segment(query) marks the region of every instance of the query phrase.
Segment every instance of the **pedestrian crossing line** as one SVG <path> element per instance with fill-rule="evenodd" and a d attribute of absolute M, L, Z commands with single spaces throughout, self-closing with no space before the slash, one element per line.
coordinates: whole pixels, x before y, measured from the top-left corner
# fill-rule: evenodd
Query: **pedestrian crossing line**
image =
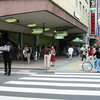
<path fill-rule="evenodd" d="M 70 81 L 83 82 L 100 82 L 100 80 L 96 79 L 81 79 L 77 78 L 79 79 L 75 78 L 70 78 L 72 79 L 66 78 L 52 78 L 51 76 L 51 78 L 37 77 L 23 77 L 18 79 L 23 80 L 32 80 L 30 81 L 34 80 L 37 81 L 35 80 L 48 81 L 61 81 L 59 82 L 66 81 Z"/>
<path fill-rule="evenodd" d="M 58 99 L 52 99 L 40 98 L 34 98 L 22 97 L 18 97 L 6 96 L 0 96 L 0 99 L 3 100 L 60 100 Z"/>
<path fill-rule="evenodd" d="M 56 75 L 49 75 L 51 74 L 45 75 L 46 74 L 42 75 L 44 74 L 38 74 L 34 75 L 35 74 L 29 76 L 34 76 L 43 77 L 41 76 L 46 77 L 67 77 L 65 78 L 71 77 L 84 78 L 100 78 L 100 76 L 95 76 L 83 75 L 85 76 L 81 75 L 60 75 L 54 74 Z"/>
<path fill-rule="evenodd" d="M 66 87 L 87 87 L 96 88 L 100 88 L 100 84 L 91 84 L 87 83 L 89 84 L 83 83 L 85 84 L 81 83 L 62 83 L 58 84 L 53 82 L 48 83 L 50 82 L 34 82 L 20 81 L 11 81 L 4 83 L 6 84 L 10 84 L 23 85 L 35 85 L 39 86 L 37 85 L 42 86 L 53 86 Z"/>
<path fill-rule="evenodd" d="M 34 75 L 37 73 L 35 72 L 36 73 L 32 72 L 20 71 L 16 72 L 10 72 L 13 74 L 27 74 L 32 75 L 30 74 Z M 0 73 L 4 73 L 4 71 L 0 71 Z"/>
<path fill-rule="evenodd" d="M 60 72 L 56 72 L 53 74 L 62 75 L 71 75 L 69 74 L 73 75 L 71 74 L 78 75 L 100 75 L 100 73 L 70 73 L 62 72 L 64 73 Z"/>
<path fill-rule="evenodd" d="M 0 91 L 12 92 L 16 92 L 23 93 L 21 92 L 26 93 L 33 93 L 46 94 L 51 94 L 64 95 L 81 95 L 94 96 L 100 96 L 100 91 L 96 91 L 84 90 L 70 90 L 56 89 L 49 89 L 35 88 L 28 88 L 14 87 L 0 86 Z"/>

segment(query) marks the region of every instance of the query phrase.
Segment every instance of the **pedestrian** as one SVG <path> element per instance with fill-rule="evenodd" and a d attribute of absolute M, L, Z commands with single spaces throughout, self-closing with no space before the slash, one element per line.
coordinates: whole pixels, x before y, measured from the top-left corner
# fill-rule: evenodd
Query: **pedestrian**
<path fill-rule="evenodd" d="M 86 60 L 87 51 L 86 46 L 84 46 L 82 52 L 82 57 L 81 61 L 83 61 L 85 59 Z"/>
<path fill-rule="evenodd" d="M 31 46 L 28 46 L 28 49 L 26 50 L 27 52 L 27 63 L 30 64 L 30 60 L 31 52 Z"/>
<path fill-rule="evenodd" d="M 20 44 L 18 44 L 17 49 L 17 59 L 18 61 L 22 59 L 21 47 Z"/>
<path fill-rule="evenodd" d="M 56 60 L 56 54 L 55 49 L 52 45 L 50 52 L 51 52 L 51 67 L 54 67 L 54 63 Z"/>
<path fill-rule="evenodd" d="M 30 60 L 31 50 L 31 45 L 29 46 L 26 44 L 23 51 L 24 56 L 24 60 L 29 64 L 30 64 Z"/>
<path fill-rule="evenodd" d="M 50 57 L 51 59 L 50 47 L 49 46 L 45 46 L 44 51 L 44 67 L 49 68 L 50 66 Z"/>
<path fill-rule="evenodd" d="M 33 59 L 33 49 L 31 44 L 30 47 L 30 59 Z"/>
<path fill-rule="evenodd" d="M 74 50 L 71 45 L 68 49 L 68 60 L 72 60 L 72 57 Z"/>
<path fill-rule="evenodd" d="M 24 61 L 27 61 L 27 55 L 28 45 L 26 44 L 25 43 L 23 51 Z"/>
<path fill-rule="evenodd" d="M 77 46 L 76 48 L 77 56 L 80 56 L 80 46 Z"/>
<path fill-rule="evenodd" d="M 6 75 L 10 76 L 11 74 L 11 66 L 13 57 L 12 56 L 13 52 L 13 48 L 11 42 L 7 42 L 7 44 L 6 45 L 10 47 L 10 51 L 8 52 L 9 51 L 5 52 L 7 51 L 3 52 L 4 66 L 4 71 L 5 71 L 4 75 Z"/>
<path fill-rule="evenodd" d="M 89 51 L 88 49 L 89 56 L 92 56 L 94 53 L 94 47 L 90 47 Z"/>
<path fill-rule="evenodd" d="M 96 48 L 96 52 L 95 52 L 94 56 L 96 56 L 97 60 L 96 58 L 96 63 L 97 73 L 100 73 L 100 52 L 99 48 Z"/>

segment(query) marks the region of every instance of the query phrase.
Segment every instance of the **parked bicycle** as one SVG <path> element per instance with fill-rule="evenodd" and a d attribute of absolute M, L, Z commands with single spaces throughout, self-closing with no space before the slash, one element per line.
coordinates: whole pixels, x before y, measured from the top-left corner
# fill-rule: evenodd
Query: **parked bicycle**
<path fill-rule="evenodd" d="M 84 62 L 83 61 L 82 68 L 85 72 L 89 72 L 94 68 L 95 70 L 96 66 L 96 58 L 92 57 L 94 56 L 89 56 L 87 60 Z"/>

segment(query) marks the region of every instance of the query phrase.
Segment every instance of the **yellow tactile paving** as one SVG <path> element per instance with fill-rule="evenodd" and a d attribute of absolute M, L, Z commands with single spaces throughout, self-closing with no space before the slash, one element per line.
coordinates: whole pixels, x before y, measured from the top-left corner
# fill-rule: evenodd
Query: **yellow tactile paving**
<path fill-rule="evenodd" d="M 67 68 L 68 69 L 79 69 L 79 67 L 78 66 L 84 62 L 81 61 L 76 61 L 78 62 L 74 62 L 68 65 Z"/>

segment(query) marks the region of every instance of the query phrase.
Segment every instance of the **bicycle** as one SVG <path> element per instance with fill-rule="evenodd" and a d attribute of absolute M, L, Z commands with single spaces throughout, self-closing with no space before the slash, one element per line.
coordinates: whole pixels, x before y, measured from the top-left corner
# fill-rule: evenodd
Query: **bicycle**
<path fill-rule="evenodd" d="M 94 68 L 96 68 L 96 59 L 92 56 L 90 56 L 84 63 L 83 61 L 82 68 L 85 72 L 89 72 Z"/>

